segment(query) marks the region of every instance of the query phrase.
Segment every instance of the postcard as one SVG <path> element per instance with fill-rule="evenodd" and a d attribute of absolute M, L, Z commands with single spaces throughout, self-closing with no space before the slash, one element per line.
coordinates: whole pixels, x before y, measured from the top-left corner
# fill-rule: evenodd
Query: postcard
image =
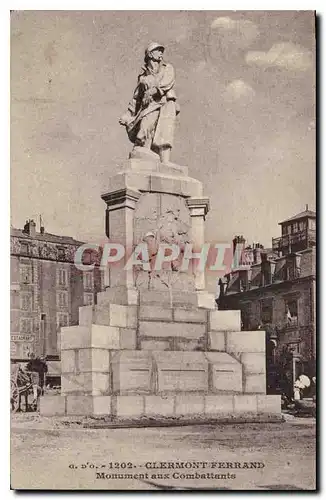
<path fill-rule="evenodd" d="M 224 490 L 229 491 L 316 490 L 316 126 L 315 91 L 316 17 L 313 11 L 71 11 L 15 10 L 11 12 L 11 223 L 10 339 L 11 485 L 12 490 Z"/>

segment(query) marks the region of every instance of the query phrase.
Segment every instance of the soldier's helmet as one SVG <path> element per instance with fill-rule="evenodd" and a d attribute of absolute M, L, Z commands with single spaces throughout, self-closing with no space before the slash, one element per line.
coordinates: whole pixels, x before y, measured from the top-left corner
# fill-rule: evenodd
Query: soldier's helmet
<path fill-rule="evenodd" d="M 161 49 L 164 53 L 165 47 L 163 45 L 156 42 L 150 42 L 145 52 L 145 55 L 148 56 L 150 52 L 151 52 L 156 49 Z"/>

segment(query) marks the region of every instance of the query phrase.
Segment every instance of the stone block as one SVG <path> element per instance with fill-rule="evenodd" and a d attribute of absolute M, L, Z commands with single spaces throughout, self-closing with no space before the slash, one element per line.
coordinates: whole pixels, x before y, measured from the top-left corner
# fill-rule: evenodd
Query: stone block
<path fill-rule="evenodd" d="M 109 303 L 92 306 L 85 306 L 80 308 L 79 315 L 79 324 L 82 326 L 89 326 L 93 324 L 108 326 L 123 327 L 136 327 L 137 323 L 137 306 L 132 305 L 110 304 Z"/>
<path fill-rule="evenodd" d="M 150 176 L 150 191 L 153 192 L 170 194 L 181 195 L 182 192 L 181 187 L 181 182 L 179 177 L 177 176 L 170 175 L 158 173 L 152 173 Z"/>
<path fill-rule="evenodd" d="M 258 412 L 272 414 L 281 414 L 281 396 L 279 395 L 257 395 Z"/>
<path fill-rule="evenodd" d="M 215 331 L 222 331 L 235 332 L 241 330 L 241 325 L 240 310 L 215 310 L 210 312 L 210 330 Z"/>
<path fill-rule="evenodd" d="M 113 286 L 115 287 L 106 288 L 106 290 L 101 292 L 97 293 L 97 301 L 98 305 L 107 305 L 112 303 L 116 304 L 127 305 L 138 305 L 139 291 L 135 288 L 128 288 L 125 286 Z"/>
<path fill-rule="evenodd" d="M 97 325 L 112 326 L 120 326 L 115 324 L 110 320 L 113 318 L 111 317 L 115 315 L 115 311 L 113 307 L 113 304 L 108 305 L 108 304 L 104 305 L 97 305 L 93 306 L 93 318 L 92 323 L 99 324 Z M 126 306 L 117 306 L 120 307 L 128 307 Z"/>
<path fill-rule="evenodd" d="M 257 396 L 255 395 L 249 395 L 244 394 L 240 395 L 236 395 L 232 397 L 234 397 L 234 410 L 237 414 L 238 412 L 245 413 L 257 413 Z"/>
<path fill-rule="evenodd" d="M 61 350 L 68 349 L 73 349 L 85 347 L 89 347 L 90 345 L 91 331 L 89 327 L 75 326 L 71 326 L 69 327 L 65 327 L 61 328 Z"/>
<path fill-rule="evenodd" d="M 176 406 L 175 411 L 177 415 L 193 415 L 195 414 L 200 415 L 204 415 L 204 395 L 185 394 L 175 395 L 176 400 L 175 404 Z"/>
<path fill-rule="evenodd" d="M 118 349 L 120 346 L 120 335 L 119 328 L 111 326 L 96 325 L 94 323 L 91 328 L 91 347 L 105 348 L 110 349 Z"/>
<path fill-rule="evenodd" d="M 61 378 L 61 392 L 63 395 L 71 393 L 91 393 L 92 389 L 92 373 L 88 372 L 89 373 L 80 373 L 75 375 L 70 373 L 66 374 L 67 373 L 62 373 Z"/>
<path fill-rule="evenodd" d="M 40 398 L 40 414 L 44 416 L 49 416 L 64 415 L 66 407 L 66 400 L 65 396 L 59 395 L 47 395 Z"/>
<path fill-rule="evenodd" d="M 188 307 L 192 307 L 197 308 L 198 306 L 198 299 L 197 294 L 195 290 L 191 291 L 182 290 L 178 290 L 174 289 L 172 293 L 172 297 L 173 307 L 175 308 L 187 306 Z"/>
<path fill-rule="evenodd" d="M 202 337 L 200 339 L 196 340 L 182 340 L 178 339 L 176 340 L 174 349 L 178 351 L 203 351 L 205 350 L 204 345 L 205 347 L 205 339 L 206 338 Z"/>
<path fill-rule="evenodd" d="M 245 374 L 244 377 L 244 392 L 247 393 L 255 393 L 266 394 L 266 375 L 264 374 Z"/>
<path fill-rule="evenodd" d="M 158 337 L 162 338 L 167 337 L 171 337 L 197 339 L 205 335 L 206 330 L 206 326 L 204 324 L 184 323 L 177 323 L 157 322 L 139 321 L 139 332 L 140 336 L 147 337 Z"/>
<path fill-rule="evenodd" d="M 266 358 L 265 353 L 261 352 L 257 352 L 251 353 L 246 352 L 241 354 L 240 361 L 244 367 L 245 374 L 264 374 L 266 371 Z"/>
<path fill-rule="evenodd" d="M 141 342 L 140 346 L 142 350 L 151 350 L 149 351 L 158 350 L 170 350 L 171 346 L 170 341 L 156 340 L 141 340 Z"/>
<path fill-rule="evenodd" d="M 199 290 L 196 292 L 197 298 L 197 304 L 199 308 L 209 309 L 210 310 L 214 310 L 216 309 L 216 305 L 215 298 L 214 294 Z"/>
<path fill-rule="evenodd" d="M 61 372 L 66 373 L 74 373 L 78 371 L 78 367 L 76 361 L 77 354 L 77 350 L 71 349 L 67 350 L 63 350 L 61 353 Z"/>
<path fill-rule="evenodd" d="M 162 163 L 158 163 L 158 171 L 165 174 L 171 174 L 178 175 L 183 174 L 188 177 L 188 167 L 175 164 L 171 163 L 166 164 Z"/>
<path fill-rule="evenodd" d="M 172 321 L 172 309 L 168 307 L 157 306 L 153 305 L 141 305 L 139 308 L 139 319 L 142 320 L 155 320 L 168 321 Z"/>
<path fill-rule="evenodd" d="M 265 332 L 261 330 L 256 331 L 235 331 L 226 333 L 226 348 L 227 352 L 233 353 L 237 356 L 245 352 L 250 353 L 256 352 L 265 353 Z"/>
<path fill-rule="evenodd" d="M 207 313 L 205 310 L 201 309 L 197 309 L 175 308 L 174 311 L 174 321 L 192 323 L 192 322 L 197 323 L 206 323 L 207 321 Z"/>
<path fill-rule="evenodd" d="M 112 192 L 121 190 L 126 188 L 139 190 L 144 191 L 150 191 L 150 172 L 142 171 L 144 172 L 139 171 L 135 172 L 130 169 L 118 172 L 110 178 L 109 184 L 107 188 L 103 191 L 102 198 L 106 197 L 107 194 Z"/>
<path fill-rule="evenodd" d="M 91 356 L 92 354 L 92 372 L 109 372 L 110 370 L 110 352 L 106 349 L 92 349 Z M 83 351 L 82 349 L 79 353 L 81 355 Z"/>
<path fill-rule="evenodd" d="M 93 414 L 93 397 L 90 395 L 67 395 L 67 415 L 83 415 L 85 416 Z"/>
<path fill-rule="evenodd" d="M 141 289 L 139 292 L 140 305 L 156 304 L 157 305 L 165 306 L 169 307 L 171 304 L 171 297 L 169 292 L 165 290 L 151 290 Z"/>
<path fill-rule="evenodd" d="M 94 372 L 96 373 L 92 373 L 92 392 L 91 390 L 92 395 L 106 395 L 110 393 L 111 392 L 110 387 L 110 375 L 107 373 L 102 373 Z"/>
<path fill-rule="evenodd" d="M 143 393 L 150 392 L 151 388 L 152 368 L 152 362 L 151 353 L 148 351 L 132 351 L 126 350 L 124 351 L 115 352 L 112 356 L 112 382 L 113 392 L 116 394 L 141 392 Z"/>
<path fill-rule="evenodd" d="M 201 182 L 196 179 L 189 177 L 185 178 L 187 179 L 181 178 L 181 192 L 182 196 L 187 197 L 202 197 L 203 193 L 203 187 Z"/>
<path fill-rule="evenodd" d="M 149 396 L 145 396 L 145 414 L 151 416 L 169 416 L 174 414 L 174 396 L 164 396 L 153 395 Z"/>
<path fill-rule="evenodd" d="M 128 349 L 132 350 L 136 349 L 136 329 L 128 328 L 120 328 L 120 349 Z"/>
<path fill-rule="evenodd" d="M 124 168 L 127 170 L 131 170 L 137 172 L 143 172 L 141 171 L 150 172 L 154 172 L 159 171 L 160 160 L 158 155 L 151 151 L 142 151 L 143 147 L 139 149 L 136 145 L 130 154 L 130 158 L 124 163 Z"/>
<path fill-rule="evenodd" d="M 110 415 L 111 413 L 111 396 L 93 396 L 93 414 L 96 415 Z"/>
<path fill-rule="evenodd" d="M 110 369 L 110 354 L 109 350 L 105 349 L 99 349 L 95 348 L 93 349 L 82 349 L 78 350 L 78 370 L 81 372 L 86 372 L 90 371 L 95 372 L 104 372 L 108 373 Z"/>
<path fill-rule="evenodd" d="M 116 396 L 116 413 L 118 417 L 136 417 L 140 416 L 144 414 L 144 396 L 133 396 L 129 395 L 127 396 Z"/>
<path fill-rule="evenodd" d="M 157 369 L 157 388 L 158 392 L 173 391 L 206 391 L 208 388 L 208 364 L 203 353 L 201 352 L 173 351 L 153 351 L 153 356 Z"/>
<path fill-rule="evenodd" d="M 114 304 L 110 304 L 110 325 L 112 326 L 130 328 L 137 328 L 137 306 L 129 306 Z"/>
<path fill-rule="evenodd" d="M 90 306 L 83 306 L 79 307 L 79 326 L 88 326 L 92 324 L 93 320 L 93 312 L 94 306 L 92 305 L 88 305 Z"/>
<path fill-rule="evenodd" d="M 205 413 L 209 415 L 233 413 L 233 395 L 226 395 L 220 394 L 218 395 L 205 395 Z"/>
<path fill-rule="evenodd" d="M 225 352 L 226 348 L 226 333 L 224 332 L 220 332 L 212 331 L 208 333 L 208 346 L 209 350 L 216 351 L 220 351 Z"/>
<path fill-rule="evenodd" d="M 97 348 L 118 349 L 120 342 L 120 334 L 119 329 L 115 327 L 92 324 L 90 327 L 77 326 L 65 327 L 61 329 L 61 350 L 69 349 L 90 348 L 92 347 Z"/>
<path fill-rule="evenodd" d="M 210 352 L 205 354 L 209 364 L 209 384 L 211 392 L 242 392 L 243 385 L 242 384 L 242 366 L 238 361 L 228 354 L 224 352 Z"/>
<path fill-rule="evenodd" d="M 63 395 L 74 393 L 75 394 L 92 394 L 96 395 L 107 394 L 110 392 L 110 377 L 108 373 L 98 373 L 87 372 L 83 373 L 80 373 L 76 375 L 70 374 L 61 374 L 61 391 Z"/>

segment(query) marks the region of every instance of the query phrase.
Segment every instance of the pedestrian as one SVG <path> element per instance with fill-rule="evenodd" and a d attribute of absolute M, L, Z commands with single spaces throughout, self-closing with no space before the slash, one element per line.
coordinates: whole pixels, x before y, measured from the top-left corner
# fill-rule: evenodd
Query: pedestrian
<path fill-rule="evenodd" d="M 311 383 L 309 378 L 306 374 L 301 374 L 295 382 L 294 387 L 294 398 L 295 400 L 299 400 L 303 398 L 305 390 L 310 387 Z"/>
<path fill-rule="evenodd" d="M 34 353 L 30 353 L 30 360 L 27 365 L 26 368 L 31 374 L 32 385 L 33 389 L 33 405 L 37 407 L 38 402 L 39 398 L 39 394 L 44 394 L 44 390 L 45 374 L 48 370 L 47 365 L 44 358 L 36 357 Z"/>

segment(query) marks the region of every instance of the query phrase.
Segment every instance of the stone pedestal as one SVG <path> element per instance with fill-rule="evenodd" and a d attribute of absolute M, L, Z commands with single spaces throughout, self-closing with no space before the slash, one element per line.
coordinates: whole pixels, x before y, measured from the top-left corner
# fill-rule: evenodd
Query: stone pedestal
<path fill-rule="evenodd" d="M 239 311 L 219 311 L 215 309 L 215 298 L 205 290 L 205 273 L 191 266 L 189 270 L 183 270 L 179 258 L 169 263 L 161 270 L 150 272 L 137 267 L 126 269 L 122 266 L 110 266 L 106 271 L 106 290 L 97 295 L 97 305 L 80 307 L 78 326 L 61 328 L 61 359 L 62 381 L 61 396 L 41 397 L 41 413 L 45 415 L 59 414 L 109 416 L 113 421 L 142 420 L 147 418 L 170 419 L 176 423 L 184 418 L 194 421 L 245 419 L 280 418 L 280 396 L 266 396 L 265 349 L 265 331 L 241 332 Z M 175 244 L 183 250 L 191 243 L 194 252 L 200 251 L 204 240 L 204 220 L 209 207 L 208 199 L 203 197 L 202 183 L 187 176 L 187 168 L 133 157 L 126 162 L 123 169 L 112 177 L 102 197 L 106 204 L 106 233 L 111 243 L 121 243 L 126 249 L 126 260 L 138 244 L 147 243 L 151 257 L 156 256 L 159 244 Z"/>

